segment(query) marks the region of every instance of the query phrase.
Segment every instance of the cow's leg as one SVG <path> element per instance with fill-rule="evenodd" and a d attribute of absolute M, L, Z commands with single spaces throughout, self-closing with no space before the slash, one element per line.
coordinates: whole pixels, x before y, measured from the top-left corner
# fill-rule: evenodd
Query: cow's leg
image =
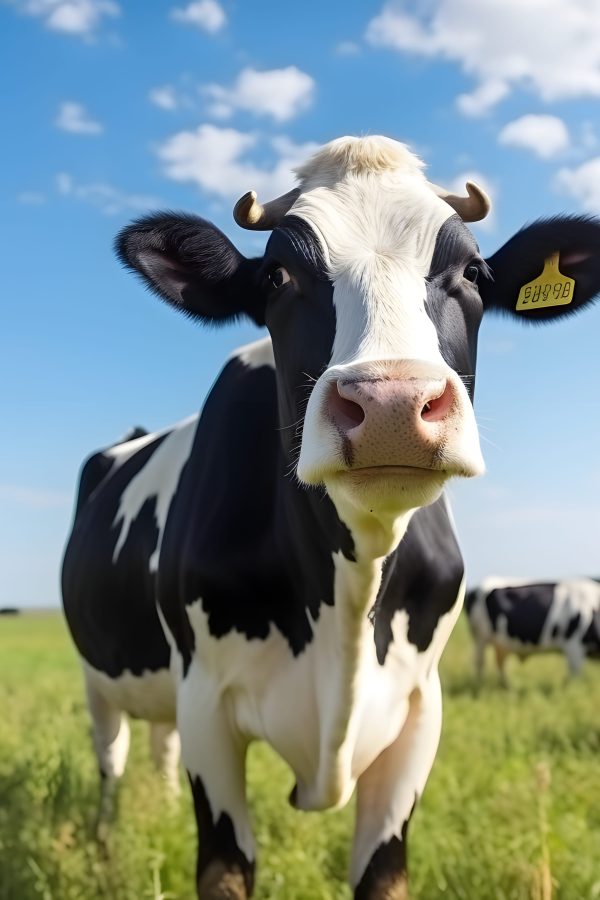
<path fill-rule="evenodd" d="M 180 793 L 179 773 L 180 743 L 179 734 L 174 723 L 150 723 L 150 746 L 152 757 L 168 788 L 171 795 L 176 796 Z"/>
<path fill-rule="evenodd" d="M 564 645 L 564 649 L 570 676 L 575 677 L 580 673 L 585 660 L 585 649 L 581 642 L 570 641 Z"/>
<path fill-rule="evenodd" d="M 130 735 L 129 724 L 125 715 L 106 700 L 89 675 L 86 679 L 86 690 L 89 709 L 92 721 L 92 731 L 93 743 L 98 762 L 101 779 L 101 796 L 99 808 L 97 829 L 98 837 L 103 840 L 106 836 L 106 831 L 114 812 L 114 802 L 117 784 L 124 772 L 128 756 Z"/>
<path fill-rule="evenodd" d="M 438 673 L 434 671 L 422 692 L 416 691 L 411 695 L 406 722 L 395 741 L 383 751 L 357 781 L 357 816 L 351 866 L 351 882 L 355 891 L 355 900 L 404 900 L 408 896 L 407 881 L 407 834 L 408 824 L 416 801 L 422 793 L 436 753 L 441 729 L 441 694 Z"/>
<path fill-rule="evenodd" d="M 181 740 L 182 758 L 191 783 L 198 830 L 197 889 L 200 900 L 246 900 L 253 892 L 255 857 L 254 843 L 245 799 L 245 761 L 247 741 L 232 727 L 228 698 L 208 694 L 193 664 L 181 685 L 178 696 L 178 724 Z"/>
<path fill-rule="evenodd" d="M 483 680 L 485 661 L 485 653 L 486 643 L 476 636 L 474 646 L 474 656 L 475 670 L 477 682 L 481 685 Z"/>
<path fill-rule="evenodd" d="M 501 685 L 505 688 L 509 688 L 505 665 L 507 656 L 509 655 L 509 651 L 503 646 L 497 643 L 494 643 L 494 648 L 497 666 Z"/>

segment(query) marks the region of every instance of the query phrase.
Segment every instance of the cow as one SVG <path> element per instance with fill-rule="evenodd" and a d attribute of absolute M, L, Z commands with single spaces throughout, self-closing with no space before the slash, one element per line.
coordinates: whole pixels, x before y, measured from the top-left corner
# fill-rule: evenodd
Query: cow
<path fill-rule="evenodd" d="M 485 649 L 487 645 L 493 646 L 500 680 L 506 686 L 505 658 L 512 653 L 523 659 L 533 654 L 550 651 L 561 651 L 565 655 L 570 674 L 577 675 L 587 657 L 600 657 L 600 585 L 596 580 L 588 578 L 568 579 L 556 582 L 523 580 L 491 576 L 483 581 L 481 585 L 466 592 L 465 607 L 475 645 L 475 665 L 478 681 L 483 677 Z"/>
<path fill-rule="evenodd" d="M 469 181 L 464 198 L 427 182 L 421 161 L 404 144 L 378 136 L 335 139 L 297 169 L 298 187 L 263 205 L 252 190 L 235 205 L 236 222 L 248 229 L 271 231 L 263 256 L 246 259 L 215 225 L 196 216 L 163 211 L 145 216 L 121 230 L 116 242 L 117 256 L 158 296 L 193 320 L 217 325 L 243 316 L 268 329 L 268 336 L 230 356 L 198 415 L 161 433 L 144 435 L 93 456 L 82 471 L 86 497 L 81 498 L 63 566 L 64 609 L 83 664 L 98 759 L 105 785 L 122 775 L 127 751 L 126 714 L 148 718 L 172 736 L 176 724 L 193 797 L 199 837 L 195 886 L 201 898 L 248 898 L 254 889 L 255 849 L 245 796 L 245 755 L 251 740 L 266 740 L 287 763 L 296 778 L 289 800 L 299 811 L 342 807 L 357 789 L 356 821 L 349 875 L 356 900 L 407 896 L 407 827 L 434 760 L 442 724 L 438 661 L 462 606 L 465 571 L 443 486 L 450 478 L 478 476 L 484 469 L 472 405 L 478 329 L 484 310 L 542 323 L 582 310 L 600 289 L 600 221 L 583 217 L 561 217 L 530 224 L 486 261 L 465 223 L 483 218 L 491 206 L 485 192 Z M 554 253 L 576 286 L 570 304 L 516 311 L 517 295 Z"/>

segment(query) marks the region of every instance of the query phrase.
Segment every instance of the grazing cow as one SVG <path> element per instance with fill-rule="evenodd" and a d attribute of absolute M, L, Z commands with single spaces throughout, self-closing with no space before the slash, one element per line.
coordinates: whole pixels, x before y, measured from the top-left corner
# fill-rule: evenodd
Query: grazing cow
<path fill-rule="evenodd" d="M 502 684 L 507 684 L 504 666 L 506 657 L 512 652 L 523 659 L 533 654 L 558 650 L 565 654 L 571 675 L 577 675 L 586 657 L 600 657 L 600 585 L 597 581 L 585 578 L 551 582 L 529 581 L 489 577 L 478 587 L 466 593 L 465 606 L 475 644 L 475 666 L 480 681 L 483 674 L 485 649 L 488 644 L 493 645 Z"/>
<path fill-rule="evenodd" d="M 84 667 L 100 767 L 109 781 L 123 773 L 127 745 L 124 713 L 177 724 L 198 823 L 197 889 L 201 898 L 246 898 L 253 890 L 255 850 L 245 796 L 245 754 L 250 741 L 263 738 L 287 761 L 297 780 L 289 801 L 303 811 L 343 806 L 357 787 L 357 813 L 350 877 L 357 898 L 405 897 L 407 824 L 434 760 L 442 721 L 438 661 L 463 602 L 463 565 L 443 489 L 450 476 L 475 476 L 484 470 L 472 406 L 478 326 L 485 309 L 543 321 L 583 308 L 600 289 L 600 223 L 586 218 L 557 218 L 528 226 L 486 262 L 464 222 L 482 218 L 490 206 L 485 194 L 470 182 L 464 199 L 427 183 L 420 162 L 405 146 L 385 138 L 342 138 L 325 146 L 297 171 L 299 188 L 263 206 L 252 192 L 237 202 L 235 219 L 245 227 L 272 231 L 262 258 L 247 260 L 213 224 L 191 215 L 159 212 L 124 228 L 117 241 L 118 256 L 158 295 L 193 319 L 217 324 L 245 314 L 271 335 L 231 356 L 214 385 L 199 416 L 165 432 L 141 437 L 93 456 L 84 469 L 85 487 L 64 561 L 63 587 L 66 615 Z M 518 289 L 541 272 L 546 257 L 558 251 L 563 272 L 577 281 L 571 305 L 515 312 Z"/>

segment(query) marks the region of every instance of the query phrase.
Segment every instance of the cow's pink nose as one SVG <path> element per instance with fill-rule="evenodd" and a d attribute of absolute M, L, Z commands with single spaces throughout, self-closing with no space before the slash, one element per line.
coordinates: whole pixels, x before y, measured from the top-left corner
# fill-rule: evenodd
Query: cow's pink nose
<path fill-rule="evenodd" d="M 330 394 L 329 414 L 340 431 L 347 432 L 359 426 L 366 420 L 371 420 L 387 415 L 409 417 L 418 422 L 419 418 L 426 422 L 437 422 L 443 420 L 450 411 L 453 404 L 453 391 L 447 379 L 431 380 L 413 378 L 398 380 L 385 380 L 351 381 L 338 380 Z"/>
<path fill-rule="evenodd" d="M 345 455 L 353 466 L 391 465 L 430 466 L 437 450 L 444 441 L 456 415 L 457 399 L 454 386 L 445 377 L 435 378 L 378 378 L 359 381 L 339 379 L 331 385 L 327 405 L 328 417 L 343 438 Z"/>

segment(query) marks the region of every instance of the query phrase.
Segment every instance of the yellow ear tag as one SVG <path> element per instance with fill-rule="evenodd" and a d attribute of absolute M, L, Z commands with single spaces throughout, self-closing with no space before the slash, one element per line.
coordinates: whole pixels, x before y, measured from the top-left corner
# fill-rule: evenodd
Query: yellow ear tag
<path fill-rule="evenodd" d="M 559 270 L 559 252 L 556 252 L 545 260 L 544 268 L 540 276 L 521 287 L 516 304 L 516 310 L 523 311 L 542 309 L 550 307 L 570 304 L 574 295 L 575 280 L 564 275 Z"/>

